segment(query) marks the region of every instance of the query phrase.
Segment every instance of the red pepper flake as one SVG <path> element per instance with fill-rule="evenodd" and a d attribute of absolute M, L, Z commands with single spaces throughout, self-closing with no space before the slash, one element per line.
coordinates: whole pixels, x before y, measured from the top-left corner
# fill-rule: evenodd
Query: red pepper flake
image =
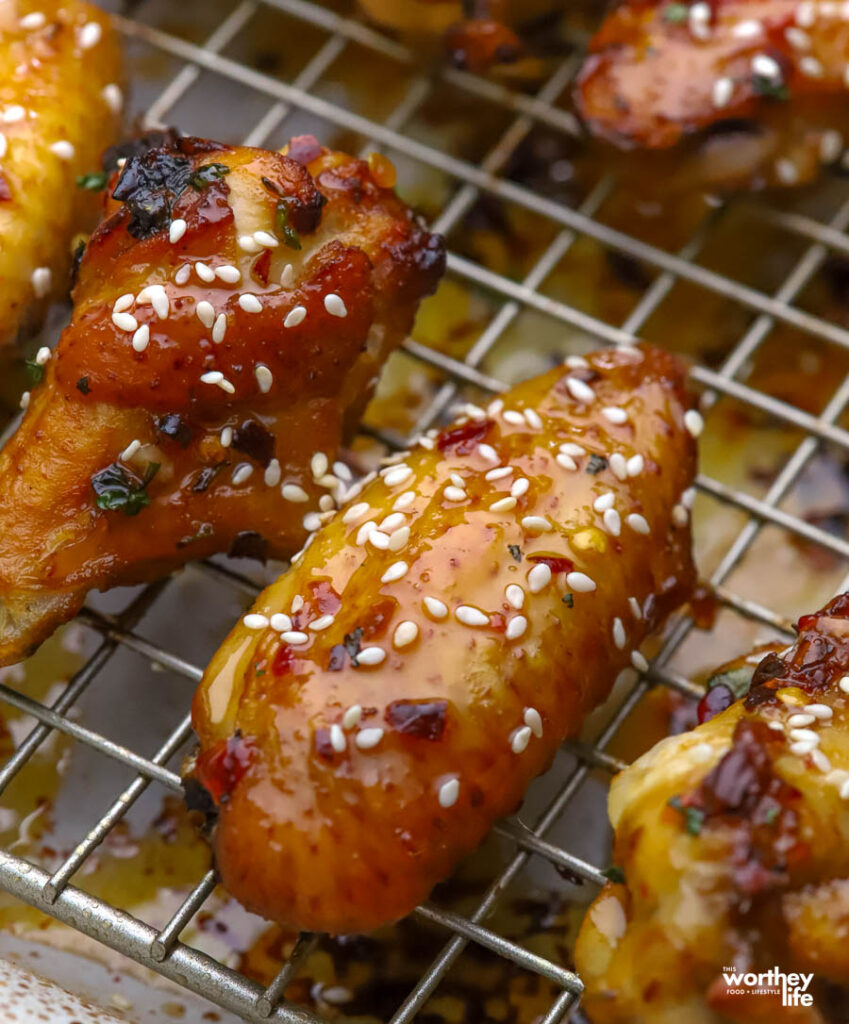
<path fill-rule="evenodd" d="M 209 793 L 216 805 L 226 800 L 244 776 L 249 768 L 256 748 L 253 739 L 243 737 L 238 731 L 234 736 L 218 741 L 209 749 L 201 752 L 197 757 L 196 773 L 199 781 Z"/>
<path fill-rule="evenodd" d="M 322 155 L 323 148 L 314 135 L 302 135 L 291 138 L 286 155 L 297 162 L 305 166 Z"/>
<path fill-rule="evenodd" d="M 570 559 L 559 556 L 529 555 L 528 561 L 545 564 L 550 568 L 553 574 L 556 573 L 570 572 L 574 569 L 574 564 Z"/>
<path fill-rule="evenodd" d="M 400 700 L 388 704 L 385 713 L 386 721 L 398 732 L 417 738 L 433 741 L 442 740 L 445 729 L 447 706 L 447 700 L 429 701 L 410 701 Z"/>
<path fill-rule="evenodd" d="M 456 447 L 456 455 L 468 455 L 485 436 L 493 424 L 492 420 L 486 419 L 484 420 L 472 420 L 458 427 L 442 431 L 437 439 L 437 446 L 440 451 L 444 451 L 449 448 Z"/>
<path fill-rule="evenodd" d="M 271 262 L 271 253 L 270 249 L 265 249 L 254 261 L 251 268 L 251 274 L 253 279 L 264 286 L 268 284 L 269 274 Z"/>
<path fill-rule="evenodd" d="M 295 655 L 292 648 L 288 644 L 281 643 L 274 656 L 272 663 L 272 673 L 274 676 L 281 677 L 293 671 L 295 660 Z"/>

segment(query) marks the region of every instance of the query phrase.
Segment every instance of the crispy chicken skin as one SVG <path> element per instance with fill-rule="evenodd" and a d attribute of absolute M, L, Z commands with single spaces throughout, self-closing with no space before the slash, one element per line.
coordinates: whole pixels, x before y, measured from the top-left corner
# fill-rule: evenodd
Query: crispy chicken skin
<path fill-rule="evenodd" d="M 126 163 L 114 194 L 121 202 L 90 238 L 80 269 L 73 316 L 18 429 L 0 456 L 0 664 L 16 661 L 80 608 L 88 590 L 151 580 L 188 561 L 222 551 L 289 556 L 301 546 L 313 521 L 333 506 L 341 484 L 330 468 L 341 439 L 355 424 L 386 356 L 410 328 L 420 298 L 434 289 L 445 263 L 441 239 L 427 233 L 393 192 L 377 183 L 368 163 L 321 148 L 310 136 L 293 140 L 289 156 L 183 138 L 169 148 L 142 150 Z"/>
<path fill-rule="evenodd" d="M 594 1024 L 718 1024 L 724 1022 L 780 1021 L 784 1024 L 820 1024 L 845 1020 L 849 958 L 845 937 L 849 921 L 849 730 L 849 594 L 800 620 L 798 641 L 786 652 L 765 654 L 755 670 L 752 657 L 721 670 L 725 680 L 747 668 L 753 675 L 748 695 L 713 716 L 708 697 L 700 705 L 704 723 L 691 732 L 665 739 L 614 779 L 608 807 L 615 831 L 614 860 L 624 873 L 625 884 L 607 884 L 585 917 L 575 953 L 576 963 L 586 985 L 585 1008 Z M 762 973 L 776 967 L 787 973 L 813 973 L 813 1006 L 782 1007 L 780 996 L 741 994 L 724 980 L 723 971 Z"/>
<path fill-rule="evenodd" d="M 674 357 L 653 348 L 604 351 L 521 384 L 484 410 L 476 410 L 385 469 L 317 533 L 292 569 L 261 595 L 212 660 L 195 698 L 192 715 L 201 750 L 189 770 L 188 791 L 218 804 L 213 849 L 224 884 L 246 907 L 278 922 L 329 933 L 365 932 L 405 915 L 479 843 L 495 820 L 516 810 L 530 781 L 547 768 L 563 738 L 577 733 L 587 712 L 605 698 L 617 673 L 632 662 L 643 664 L 638 645 L 688 594 L 693 577 L 687 504 L 695 466 L 695 443 L 685 426 L 684 368 Z"/>
<path fill-rule="evenodd" d="M 96 221 L 97 200 L 91 192 L 76 187 L 76 177 L 98 169 L 102 151 L 113 142 L 119 127 L 122 98 L 119 44 L 106 15 L 92 5 L 73 0 L 0 0 L 0 346 L 14 340 L 22 331 L 34 327 L 50 298 L 67 290 L 73 236 Z"/>
<path fill-rule="evenodd" d="M 849 54 L 849 26 L 840 4 L 805 0 L 720 0 L 715 3 L 624 2 L 610 13 L 590 45 L 590 53 L 578 77 L 575 95 L 578 110 L 591 132 L 625 149 L 638 149 L 642 161 L 647 151 L 674 148 L 682 166 L 654 157 L 659 166 L 691 178 L 695 174 L 688 163 L 698 163 L 702 183 L 734 186 L 791 185 L 812 179 L 822 164 L 837 161 L 843 150 L 842 133 L 848 130 L 846 65 Z"/>

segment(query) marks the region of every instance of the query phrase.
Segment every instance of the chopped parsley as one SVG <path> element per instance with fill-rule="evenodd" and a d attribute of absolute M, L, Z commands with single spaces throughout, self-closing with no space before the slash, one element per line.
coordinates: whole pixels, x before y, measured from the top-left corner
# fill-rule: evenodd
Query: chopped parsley
<path fill-rule="evenodd" d="M 786 84 L 781 80 L 777 80 L 756 74 L 752 76 L 752 85 L 755 92 L 761 96 L 777 100 L 784 101 L 789 98 L 789 90 Z"/>
<path fill-rule="evenodd" d="M 110 511 L 121 511 L 128 516 L 134 516 L 150 504 L 150 497 L 146 488 L 160 469 L 160 463 L 149 463 L 141 479 L 120 463 L 113 463 L 91 477 L 91 483 L 96 495 L 96 503 L 99 508 Z"/>
<path fill-rule="evenodd" d="M 607 879 L 616 884 L 625 884 L 626 881 L 624 872 L 622 868 L 616 865 L 612 865 L 608 868 L 601 872 Z"/>
<path fill-rule="evenodd" d="M 765 822 L 770 825 L 773 825 L 777 819 L 780 813 L 780 808 L 777 806 L 772 806 L 767 808 L 764 815 Z"/>
<path fill-rule="evenodd" d="M 662 13 L 663 20 L 668 23 L 675 24 L 681 23 L 687 20 L 689 16 L 689 7 L 682 3 L 674 2 L 666 5 Z"/>
<path fill-rule="evenodd" d="M 86 174 L 81 175 L 76 178 L 76 184 L 78 188 L 94 192 L 102 191 L 105 187 L 109 178 L 109 174 L 105 172 L 91 172 Z"/>
<path fill-rule="evenodd" d="M 200 192 L 211 184 L 214 180 L 219 180 L 230 173 L 230 168 L 220 163 L 210 163 L 201 167 L 194 173 L 188 179 L 190 185 Z"/>
<path fill-rule="evenodd" d="M 683 817 L 686 830 L 690 835 L 698 836 L 701 832 L 706 816 L 704 811 L 697 807 L 684 804 L 680 796 L 673 796 L 667 803 L 680 813 Z"/>
<path fill-rule="evenodd" d="M 42 382 L 44 376 L 45 367 L 34 360 L 27 359 L 25 362 L 26 368 L 33 388 Z"/>
<path fill-rule="evenodd" d="M 573 608 L 574 604 L 574 599 L 572 593 L 566 593 L 561 599 L 564 604 L 569 608 Z"/>
<path fill-rule="evenodd" d="M 608 460 L 603 456 L 594 453 L 590 455 L 586 469 L 586 472 L 592 475 L 596 475 L 608 466 Z"/>
<path fill-rule="evenodd" d="M 520 563 L 522 559 L 522 554 L 519 545 L 509 544 L 508 548 L 513 559 L 518 563 Z"/>
<path fill-rule="evenodd" d="M 286 198 L 282 198 L 277 201 L 275 224 L 277 233 L 282 239 L 285 245 L 290 248 L 296 250 L 301 250 L 301 245 L 300 238 L 297 232 L 291 223 L 289 204 Z"/>

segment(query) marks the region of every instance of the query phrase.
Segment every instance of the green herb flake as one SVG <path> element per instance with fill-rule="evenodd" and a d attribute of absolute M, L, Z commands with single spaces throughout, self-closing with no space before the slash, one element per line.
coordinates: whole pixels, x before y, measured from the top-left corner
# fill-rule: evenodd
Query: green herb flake
<path fill-rule="evenodd" d="M 603 456 L 594 453 L 590 457 L 586 468 L 586 472 L 592 475 L 596 475 L 608 466 L 608 460 Z"/>
<path fill-rule="evenodd" d="M 91 477 L 91 483 L 96 495 L 96 503 L 99 508 L 109 511 L 121 511 L 128 516 L 136 516 L 139 512 L 150 504 L 150 497 L 146 488 L 160 469 L 160 463 L 149 463 L 141 479 L 119 463 L 113 463 Z"/>
<path fill-rule="evenodd" d="M 767 808 L 764 815 L 765 822 L 769 825 L 773 825 L 779 817 L 780 809 L 778 806 L 772 806 Z"/>
<path fill-rule="evenodd" d="M 83 394 L 85 395 L 89 394 L 90 390 L 89 378 L 86 376 L 82 376 L 84 377 L 79 378 L 76 384 L 77 389 Z"/>
<path fill-rule="evenodd" d="M 207 187 L 213 182 L 221 179 L 226 175 L 230 173 L 230 168 L 220 163 L 210 163 L 201 167 L 188 178 L 189 184 L 197 190 L 201 191 Z"/>
<path fill-rule="evenodd" d="M 507 546 L 514 561 L 520 563 L 522 559 L 522 555 L 521 548 L 517 545 L 511 544 Z"/>
<path fill-rule="evenodd" d="M 34 360 L 27 359 L 25 362 L 26 367 L 32 386 L 34 387 L 40 384 L 44 378 L 45 367 Z"/>
<path fill-rule="evenodd" d="M 783 81 L 769 78 L 756 74 L 752 76 L 752 87 L 757 94 L 764 97 L 781 101 L 785 101 L 789 99 L 789 90 L 787 86 Z"/>
<path fill-rule="evenodd" d="M 616 865 L 612 865 L 608 868 L 601 872 L 608 880 L 616 884 L 625 884 L 626 881 L 624 872 L 622 868 Z"/>
<path fill-rule="evenodd" d="M 574 608 L 574 599 L 572 593 L 566 593 L 561 599 L 564 604 L 569 608 Z"/>
<path fill-rule="evenodd" d="M 291 224 L 290 217 L 289 202 L 285 197 L 277 201 L 275 222 L 277 234 L 281 237 L 285 245 L 294 250 L 301 250 L 301 245 L 300 238 L 297 232 Z"/>
<path fill-rule="evenodd" d="M 103 190 L 108 182 L 109 176 L 106 172 L 91 172 L 76 177 L 76 184 L 78 188 L 94 192 L 98 192 Z"/>
<path fill-rule="evenodd" d="M 738 668 L 716 674 L 709 679 L 706 687 L 710 689 L 718 685 L 725 685 L 733 694 L 735 699 L 739 699 L 748 693 L 755 669 L 753 665 L 745 665 Z"/>
<path fill-rule="evenodd" d="M 668 802 L 669 805 L 680 813 L 683 817 L 686 830 L 690 835 L 698 836 L 701 832 L 706 816 L 704 811 L 697 807 L 684 804 L 680 796 L 673 796 Z"/>
<path fill-rule="evenodd" d="M 662 13 L 662 17 L 665 22 L 672 24 L 678 24 L 687 21 L 689 16 L 689 8 L 686 4 L 674 2 L 666 5 Z"/>

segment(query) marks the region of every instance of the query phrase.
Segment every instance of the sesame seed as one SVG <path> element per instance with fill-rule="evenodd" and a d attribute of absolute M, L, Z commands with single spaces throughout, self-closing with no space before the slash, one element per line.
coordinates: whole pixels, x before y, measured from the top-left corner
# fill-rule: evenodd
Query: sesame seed
<path fill-rule="evenodd" d="M 112 313 L 112 320 L 115 326 L 120 330 L 126 332 L 135 332 L 139 326 L 137 320 L 132 314 L 124 312 L 125 313 Z"/>
<path fill-rule="evenodd" d="M 612 630 L 612 634 L 615 646 L 619 649 L 624 649 L 627 639 L 625 628 L 623 622 L 619 617 L 615 617 L 613 621 Z"/>
<path fill-rule="evenodd" d="M 648 522 L 642 514 L 633 513 L 628 516 L 626 521 L 629 527 L 636 532 L 645 535 L 650 534 L 650 527 Z"/>
<path fill-rule="evenodd" d="M 360 665 L 375 666 L 383 662 L 386 656 L 384 649 L 378 646 L 371 646 L 361 650 L 357 655 L 357 661 Z"/>
<path fill-rule="evenodd" d="M 528 480 L 525 478 L 518 478 L 513 484 L 511 488 L 511 495 L 515 498 L 522 497 L 528 490 L 530 485 Z"/>
<path fill-rule="evenodd" d="M 598 512 L 603 512 L 612 508 L 615 502 L 615 495 L 613 491 L 608 491 L 596 498 L 593 503 L 593 508 Z"/>
<path fill-rule="evenodd" d="M 615 452 L 609 458 L 609 464 L 611 469 L 618 480 L 623 481 L 627 479 L 627 462 L 624 456 L 620 452 Z"/>
<path fill-rule="evenodd" d="M 844 141 L 843 136 L 838 130 L 830 130 L 824 132 L 821 137 L 819 147 L 821 161 L 826 164 L 832 163 L 839 159 L 844 149 Z"/>
<path fill-rule="evenodd" d="M 469 497 L 463 489 L 455 486 L 449 485 L 444 488 L 444 495 L 447 501 L 460 502 L 465 500 Z"/>
<path fill-rule="evenodd" d="M 586 450 L 579 444 L 572 442 L 566 442 L 561 444 L 559 449 L 561 453 L 575 457 L 579 457 L 586 454 Z"/>
<path fill-rule="evenodd" d="M 338 294 L 330 293 L 324 297 L 324 306 L 327 312 L 334 317 L 343 318 L 347 316 L 348 310 L 343 300 Z"/>
<path fill-rule="evenodd" d="M 579 592 L 591 592 L 596 590 L 596 584 L 594 580 L 584 573 L 578 571 L 568 572 L 566 578 L 567 586 L 572 590 Z"/>
<path fill-rule="evenodd" d="M 487 412 L 489 416 L 494 417 L 498 416 L 503 409 L 504 405 L 503 399 L 497 398 L 492 400 L 487 407 Z"/>
<path fill-rule="evenodd" d="M 454 778 L 447 781 L 440 786 L 438 796 L 438 801 L 441 807 L 446 808 L 450 808 L 458 801 L 460 785 L 458 779 Z"/>
<path fill-rule="evenodd" d="M 69 161 L 73 159 L 75 155 L 75 148 L 68 140 L 60 140 L 48 146 L 52 153 L 62 160 Z"/>
<path fill-rule="evenodd" d="M 314 632 L 322 632 L 335 622 L 335 615 L 325 614 L 314 620 L 308 624 L 308 629 Z"/>
<path fill-rule="evenodd" d="M 528 426 L 535 430 L 541 430 L 543 426 L 542 420 L 535 410 L 528 408 L 524 409 L 524 416 Z"/>
<path fill-rule="evenodd" d="M 838 685 L 839 689 L 843 692 L 849 694 L 849 676 L 844 676 L 839 680 Z"/>
<path fill-rule="evenodd" d="M 251 235 L 243 235 L 238 237 L 238 245 L 241 250 L 248 253 L 253 254 L 257 253 L 261 250 L 261 246 L 257 243 Z"/>
<path fill-rule="evenodd" d="M 217 344 L 223 341 L 226 334 L 227 326 L 227 321 L 226 314 L 220 313 L 216 318 L 212 327 L 211 337 L 213 342 Z"/>
<path fill-rule="evenodd" d="M 82 50 L 89 50 L 98 44 L 102 36 L 102 28 L 100 24 L 94 21 L 85 23 L 79 31 L 77 38 L 78 44 Z"/>
<path fill-rule="evenodd" d="M 120 87 L 114 83 L 109 83 L 101 90 L 101 95 L 107 105 L 112 112 L 116 114 L 121 111 L 123 104 L 123 93 Z"/>
<path fill-rule="evenodd" d="M 784 33 L 786 39 L 793 48 L 800 50 L 809 50 L 811 47 L 811 40 L 809 35 L 801 29 L 794 26 L 789 26 Z"/>
<path fill-rule="evenodd" d="M 301 305 L 297 305 L 288 313 L 284 320 L 284 328 L 292 328 L 301 324 L 306 317 L 307 311 L 305 307 Z"/>
<path fill-rule="evenodd" d="M 800 26 L 807 28 L 812 27 L 815 21 L 817 15 L 815 5 L 813 0 L 803 0 L 796 9 L 796 23 Z"/>
<path fill-rule="evenodd" d="M 789 749 L 792 754 L 802 757 L 809 755 L 814 750 L 816 745 L 808 741 L 797 741 L 790 745 Z"/>
<path fill-rule="evenodd" d="M 154 284 L 146 287 L 139 293 L 136 299 L 137 304 L 145 305 L 150 304 L 159 319 L 163 320 L 168 317 L 170 310 L 170 302 L 166 291 L 163 285 L 159 284 Z"/>
<path fill-rule="evenodd" d="M 603 514 L 603 522 L 605 527 L 610 534 L 615 537 L 620 536 L 621 530 L 621 518 L 619 513 L 614 509 L 607 509 Z"/>
<path fill-rule="evenodd" d="M 275 613 L 270 618 L 269 623 L 272 629 L 278 632 L 290 631 L 292 627 L 292 622 L 290 617 L 284 613 Z"/>
<path fill-rule="evenodd" d="M 191 274 L 191 267 L 189 264 L 185 264 L 177 270 L 175 277 L 175 283 L 182 286 L 187 283 Z"/>
<path fill-rule="evenodd" d="M 321 525 L 321 518 L 317 512 L 309 512 L 303 516 L 302 525 L 307 532 L 312 533 L 319 529 Z"/>
<path fill-rule="evenodd" d="M 358 546 L 366 543 L 371 532 L 377 529 L 377 524 L 372 520 L 369 521 L 361 525 L 358 530 L 355 541 Z"/>
<path fill-rule="evenodd" d="M 255 377 L 261 394 L 267 394 L 271 390 L 273 383 L 273 375 L 269 368 L 263 364 L 258 364 L 254 370 Z"/>
<path fill-rule="evenodd" d="M 248 463 L 240 463 L 234 470 L 231 478 L 233 485 L 238 486 L 247 481 L 253 473 L 254 467 Z"/>
<path fill-rule="evenodd" d="M 624 425 L 628 420 L 628 414 L 622 407 L 604 407 L 601 411 L 603 416 L 610 422 L 615 425 Z"/>
<path fill-rule="evenodd" d="M 303 608 L 304 604 L 304 598 L 300 595 L 296 595 L 293 599 L 291 605 L 291 614 L 297 614 Z"/>
<path fill-rule="evenodd" d="M 689 521 L 689 514 L 686 508 L 680 504 L 674 504 L 671 515 L 673 524 L 678 527 L 685 527 Z"/>
<path fill-rule="evenodd" d="M 395 531 L 390 535 L 389 550 L 394 551 L 398 551 L 402 549 L 409 540 L 411 531 L 409 526 L 405 525 Z"/>
<path fill-rule="evenodd" d="M 445 618 L 448 613 L 448 608 L 443 602 L 433 597 L 428 596 L 424 598 L 423 603 L 428 613 L 435 619 L 440 620 Z"/>
<path fill-rule="evenodd" d="M 489 510 L 497 512 L 509 511 L 516 507 L 517 503 L 517 498 L 510 496 L 508 496 L 495 501 L 488 506 Z"/>
<path fill-rule="evenodd" d="M 455 615 L 458 621 L 467 626 L 474 627 L 489 626 L 489 617 L 482 611 L 474 606 L 464 605 L 460 605 L 455 610 Z"/>
<path fill-rule="evenodd" d="M 485 475 L 485 479 L 488 481 L 498 480 L 510 475 L 513 473 L 513 468 L 509 466 L 500 466 L 488 471 Z"/>
<path fill-rule="evenodd" d="M 258 245 L 265 248 L 276 248 L 279 244 L 279 240 L 270 232 L 262 230 L 258 230 L 253 233 L 253 239 L 256 243 Z"/>
<path fill-rule="evenodd" d="M 527 577 L 528 586 L 532 594 L 538 593 L 548 585 L 552 577 L 551 569 L 546 563 L 538 563 L 529 570 Z"/>
<path fill-rule="evenodd" d="M 772 80 L 779 80 L 781 77 L 781 68 L 777 61 L 773 58 L 766 54 L 757 54 L 752 60 L 751 64 L 753 72 L 760 77 Z"/>
<path fill-rule="evenodd" d="M 381 582 L 388 583 L 399 580 L 405 576 L 409 569 L 408 563 L 404 561 L 398 561 L 390 566 L 384 573 L 381 578 Z"/>
<path fill-rule="evenodd" d="M 256 613 L 250 613 L 244 616 L 243 622 L 247 629 L 258 630 L 267 628 L 269 625 L 269 620 L 265 615 Z"/>
<path fill-rule="evenodd" d="M 307 492 L 300 486 L 296 484 L 288 483 L 283 485 L 281 493 L 284 499 L 291 502 L 298 503 L 308 502 L 309 498 Z"/>
<path fill-rule="evenodd" d="M 304 645 L 309 642 L 309 637 L 304 631 L 288 630 L 281 633 L 281 639 L 287 643 L 294 646 Z"/>
<path fill-rule="evenodd" d="M 695 487 L 691 487 L 682 492 L 680 500 L 686 509 L 692 509 L 696 495 Z"/>
<path fill-rule="evenodd" d="M 486 443 L 482 443 L 477 446 L 477 453 L 483 458 L 488 461 L 497 463 L 499 460 L 499 456 L 493 447 Z"/>
<path fill-rule="evenodd" d="M 346 729 L 352 729 L 358 724 L 362 717 L 362 707 L 358 703 L 349 707 L 345 712 L 342 719 L 342 726 Z"/>
<path fill-rule="evenodd" d="M 38 267 L 32 273 L 31 278 L 31 282 L 36 298 L 45 298 L 50 291 L 52 284 L 52 271 L 47 267 Z"/>
<path fill-rule="evenodd" d="M 811 759 L 814 764 L 821 772 L 825 774 L 831 771 L 832 766 L 830 760 L 820 749 L 816 748 L 810 754 Z"/>
<path fill-rule="evenodd" d="M 819 703 L 814 703 L 806 706 L 806 711 L 817 719 L 822 720 L 830 720 L 833 716 L 833 709 L 827 705 Z"/>
<path fill-rule="evenodd" d="M 804 56 L 799 60 L 798 65 L 802 73 L 810 77 L 822 77 L 824 73 L 823 65 L 814 56 Z"/>
<path fill-rule="evenodd" d="M 239 282 L 241 278 L 241 272 L 238 267 L 231 265 L 223 265 L 215 268 L 214 273 L 218 278 L 226 283 L 234 284 Z"/>
<path fill-rule="evenodd" d="M 572 457 L 564 453 L 559 453 L 556 457 L 556 462 L 563 468 L 572 471 L 576 471 L 578 467 L 576 463 Z"/>
<path fill-rule="evenodd" d="M 202 300 L 197 303 L 196 310 L 196 316 L 207 329 L 212 327 L 216 317 L 215 310 L 211 303 L 205 300 Z"/>
<path fill-rule="evenodd" d="M 397 512 L 392 512 L 384 518 L 384 519 L 379 525 L 379 529 L 386 533 L 391 534 L 406 523 L 406 518 L 403 513 Z"/>
<path fill-rule="evenodd" d="M 511 606 L 517 609 L 521 609 L 523 605 L 525 596 L 524 591 L 521 587 L 515 584 L 510 584 L 505 589 L 505 595 L 508 602 Z"/>
<path fill-rule="evenodd" d="M 369 532 L 367 540 L 374 547 L 378 550 L 387 550 L 389 546 L 390 537 L 376 528 L 374 528 Z"/>
<path fill-rule="evenodd" d="M 528 623 L 526 617 L 519 615 L 511 619 L 507 625 L 505 635 L 508 640 L 514 640 L 520 638 L 526 631 Z"/>
<path fill-rule="evenodd" d="M 537 738 L 541 738 L 543 734 L 543 724 L 541 716 L 538 710 L 532 707 L 527 707 L 524 711 L 523 720 Z"/>
<path fill-rule="evenodd" d="M 24 391 L 21 396 L 19 403 L 19 407 L 23 410 L 27 409 L 30 403 L 31 395 L 30 391 Z"/>
<path fill-rule="evenodd" d="M 187 222 L 181 218 L 173 219 L 169 228 L 169 240 L 171 244 L 175 244 L 181 240 L 187 229 Z"/>
<path fill-rule="evenodd" d="M 409 620 L 404 620 L 398 625 L 393 636 L 393 643 L 396 648 L 402 648 L 414 642 L 418 635 L 419 631 L 418 625 L 414 622 Z"/>
<path fill-rule="evenodd" d="M 568 367 L 574 369 L 584 369 L 589 368 L 589 362 L 584 357 L 577 355 L 570 355 L 564 360 L 564 364 Z"/>
<path fill-rule="evenodd" d="M 733 27 L 732 35 L 737 38 L 752 38 L 763 33 L 763 26 L 760 21 L 753 19 L 749 19 L 740 22 Z"/>
<path fill-rule="evenodd" d="M 814 723 L 817 720 L 813 714 L 805 713 L 796 713 L 788 717 L 787 724 L 789 728 L 802 728 Z"/>
<path fill-rule="evenodd" d="M 123 451 L 119 457 L 123 461 L 128 461 L 141 449 L 141 443 L 138 439 L 134 439 Z"/>
<path fill-rule="evenodd" d="M 522 726 L 513 733 L 511 740 L 511 748 L 514 753 L 519 754 L 525 751 L 530 741 L 532 734 L 531 728 L 527 726 Z"/>
<path fill-rule="evenodd" d="M 19 23 L 20 27 L 27 31 L 36 30 L 44 26 L 46 22 L 45 15 L 41 12 L 31 12 L 20 19 Z"/>
<path fill-rule="evenodd" d="M 398 510 L 403 510 L 409 508 L 414 503 L 416 495 L 414 491 L 405 491 L 395 501 L 393 505 L 393 509 Z"/>
<path fill-rule="evenodd" d="M 2 118 L 3 122 L 9 124 L 17 123 L 26 117 L 26 111 L 24 107 L 20 105 L 11 105 L 3 109 Z"/>
<path fill-rule="evenodd" d="M 366 750 L 371 749 L 378 745 L 384 734 L 383 728 L 368 728 L 360 731 L 356 736 L 355 742 L 357 747 L 362 750 Z M 379 648 L 371 648 L 371 650 L 379 650 Z"/>
<path fill-rule="evenodd" d="M 413 474 L 412 469 L 404 463 L 394 467 L 384 475 L 383 479 L 387 487 L 393 487 L 406 483 Z"/>
<path fill-rule="evenodd" d="M 627 475 L 632 478 L 641 474 L 644 469 L 644 457 L 640 454 L 636 454 L 627 460 L 626 467 Z"/>
<path fill-rule="evenodd" d="M 522 414 L 514 410 L 507 410 L 503 412 L 503 419 L 508 423 L 512 425 L 523 426 L 527 424 Z"/>
<path fill-rule="evenodd" d="M 635 618 L 638 620 L 642 620 L 642 610 L 639 603 L 635 597 L 631 596 L 628 599 L 630 609 Z"/>
<path fill-rule="evenodd" d="M 333 462 L 333 471 L 337 477 L 349 483 L 353 478 L 351 471 L 345 463 L 340 461 Z"/>
<path fill-rule="evenodd" d="M 140 353 L 146 350 L 149 344 L 150 338 L 150 329 L 147 324 L 143 324 L 134 332 L 132 340 L 132 346 L 135 351 Z"/>
<path fill-rule="evenodd" d="M 209 283 L 215 280 L 215 273 L 208 265 L 202 262 L 196 262 L 194 266 L 195 271 L 200 279 L 208 283 Z"/>
<path fill-rule="evenodd" d="M 350 524 L 355 522 L 360 519 L 369 511 L 370 507 L 367 502 L 359 502 L 346 510 L 342 517 L 343 523 Z"/>
<path fill-rule="evenodd" d="M 329 736 L 332 748 L 338 753 L 344 752 L 346 748 L 346 738 L 342 730 L 339 725 L 335 723 L 331 725 Z"/>
<path fill-rule="evenodd" d="M 631 654 L 631 662 L 634 668 L 641 672 L 645 672 L 649 669 L 649 664 L 641 652 L 635 650 Z"/>
<path fill-rule="evenodd" d="M 461 489 L 465 489 L 465 480 L 459 473 L 453 472 L 450 475 L 450 479 L 455 486 Z"/>
<path fill-rule="evenodd" d="M 595 401 L 595 393 L 586 383 L 576 378 L 568 377 L 566 383 L 568 389 L 573 398 L 584 403 L 589 403 Z"/>
<path fill-rule="evenodd" d="M 522 517 L 521 524 L 524 529 L 530 532 L 548 532 L 554 529 L 549 521 L 543 517 L 531 515 Z"/>
<path fill-rule="evenodd" d="M 220 436 L 220 442 L 222 446 L 226 448 L 231 445 L 233 437 L 233 428 L 228 426 L 222 429 Z"/>
<path fill-rule="evenodd" d="M 319 498 L 319 506 L 322 511 L 329 511 L 335 508 L 336 504 L 332 496 L 326 493 Z"/>
<path fill-rule="evenodd" d="M 841 798 L 845 800 L 849 798 L 849 778 L 841 784 L 839 792 Z"/>
<path fill-rule="evenodd" d="M 294 285 L 295 281 L 294 273 L 294 269 L 291 263 L 287 263 L 283 269 L 280 280 L 281 286 L 287 289 L 291 289 Z"/>
<path fill-rule="evenodd" d="M 0 158 L 2 158 L 6 155 L 8 148 L 8 141 L 4 133 L 0 133 Z"/>
<path fill-rule="evenodd" d="M 41 346 L 36 353 L 35 362 L 37 366 L 45 366 L 51 357 L 51 349 L 47 346 Z"/>
<path fill-rule="evenodd" d="M 717 109 L 721 109 L 727 106 L 732 97 L 734 88 L 734 82 L 729 76 L 722 76 L 713 83 L 712 92 L 712 98 L 713 106 Z"/>
<path fill-rule="evenodd" d="M 251 293 L 242 293 L 238 299 L 238 303 L 241 309 L 248 313 L 254 314 L 262 312 L 262 305 L 257 296 Z"/>

